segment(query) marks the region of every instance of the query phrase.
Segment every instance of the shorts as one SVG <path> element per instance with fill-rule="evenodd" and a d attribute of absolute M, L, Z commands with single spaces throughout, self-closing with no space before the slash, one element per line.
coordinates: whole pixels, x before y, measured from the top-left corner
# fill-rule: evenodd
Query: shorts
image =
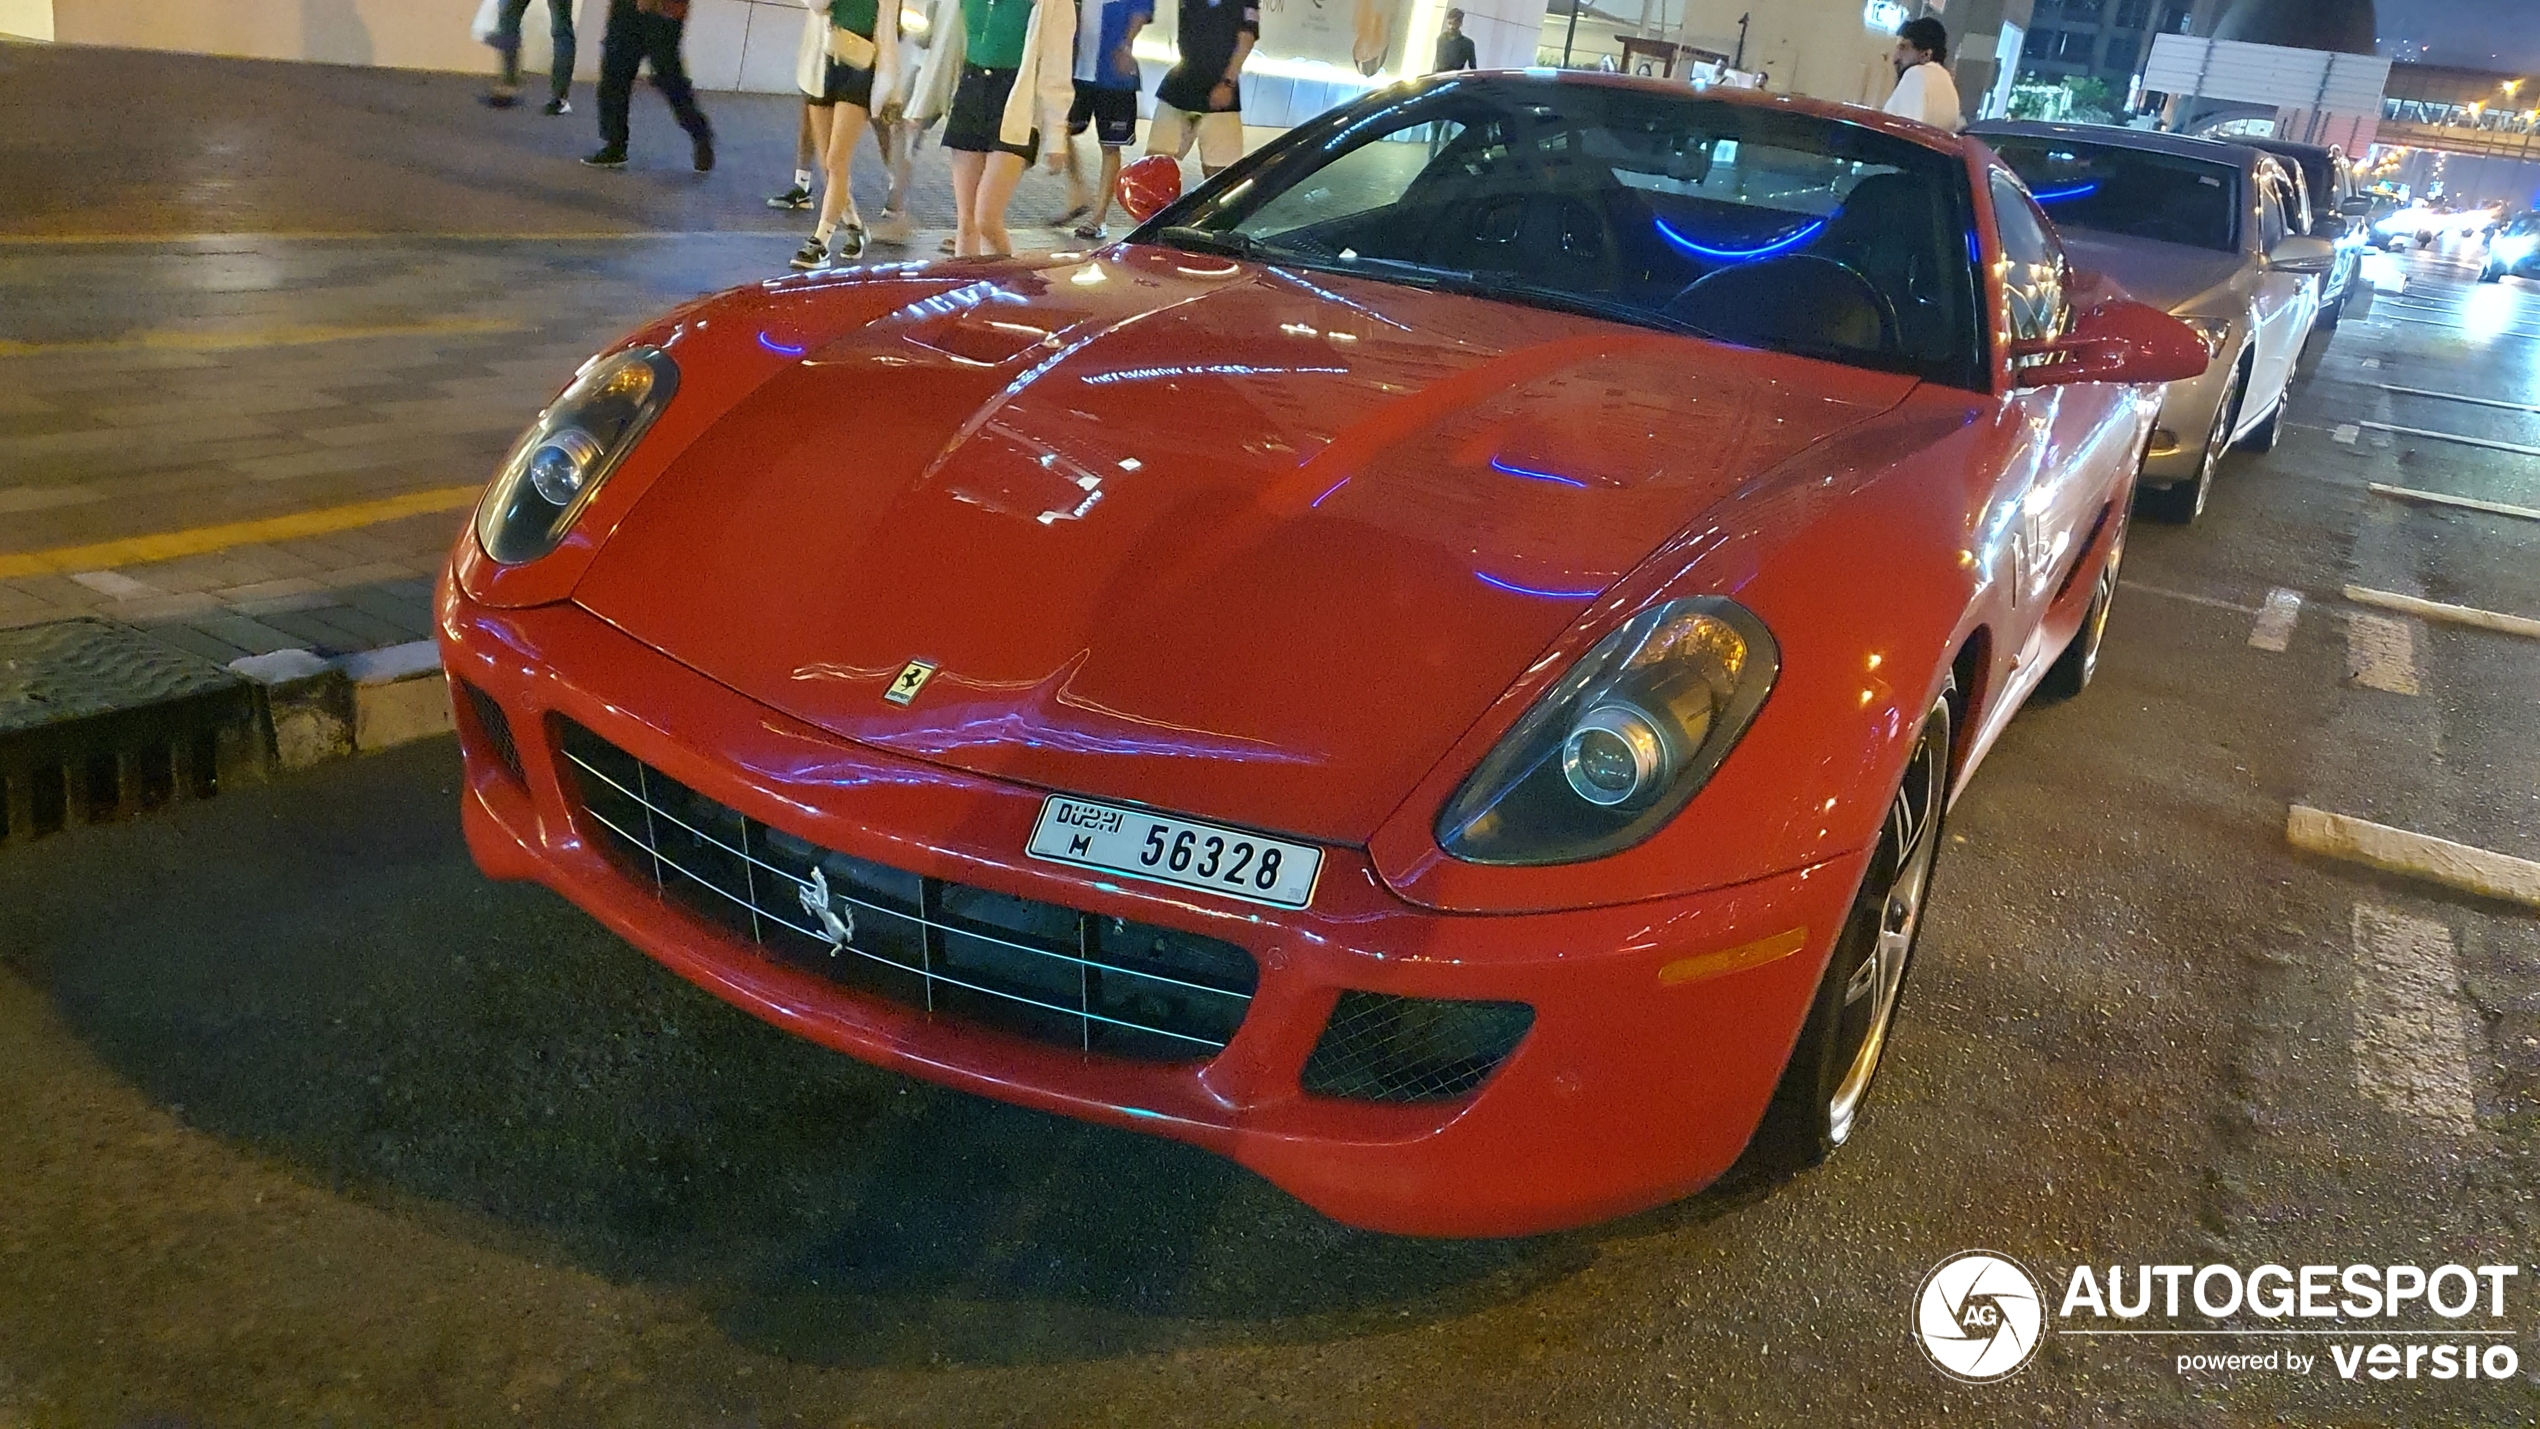
<path fill-rule="evenodd" d="M 806 102 L 817 107 L 827 107 L 841 103 L 870 111 L 875 74 L 870 68 L 855 68 L 833 58 L 826 60 L 825 88 L 820 96 L 806 96 Z"/>
<path fill-rule="evenodd" d="M 1112 148 L 1126 147 L 1132 142 L 1137 119 L 1138 90 L 1134 88 L 1106 88 L 1078 79 L 1075 83 L 1075 98 L 1068 116 L 1068 130 L 1071 135 L 1084 133 L 1090 123 L 1100 146 Z"/>
<path fill-rule="evenodd" d="M 1182 157 L 1189 154 L 1195 139 L 1203 166 L 1213 170 L 1228 168 L 1242 158 L 1245 144 L 1241 114 L 1234 112 L 1192 113 L 1158 102 L 1150 129 L 1148 152 Z"/>
<path fill-rule="evenodd" d="M 946 119 L 941 145 L 951 151 L 1014 154 L 1029 163 L 1037 157 L 1040 137 L 1036 129 L 1023 146 L 1002 142 L 1001 129 L 1004 111 L 1018 73 L 1017 69 L 990 69 L 965 63 Z"/>

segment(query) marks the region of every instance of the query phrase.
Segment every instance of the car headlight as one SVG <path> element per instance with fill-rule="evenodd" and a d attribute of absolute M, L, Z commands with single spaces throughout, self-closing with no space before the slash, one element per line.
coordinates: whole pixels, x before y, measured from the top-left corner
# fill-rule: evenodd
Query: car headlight
<path fill-rule="evenodd" d="M 519 564 L 543 557 L 555 549 L 612 471 L 623 461 L 674 394 L 678 384 L 677 366 L 664 351 L 635 346 L 591 364 L 522 437 L 498 471 L 481 502 L 477 519 L 477 537 L 487 556 L 503 565 Z"/>
<path fill-rule="evenodd" d="M 1618 852 L 1653 835 L 1703 787 L 1751 723 L 1779 674 L 1778 646 L 1755 615 L 1723 597 L 1696 597 L 1667 603 L 1638 615 L 1591 650 L 1505 736 L 1444 807 L 1435 830 L 1442 849 L 1467 862 L 1504 865 L 1546 865 L 1579 862 Z"/>
<path fill-rule="evenodd" d="M 2536 250 L 2540 250 L 2540 236 L 2528 235 L 2516 235 L 2497 238 L 2494 243 L 2495 254 L 2504 261 L 2511 263 L 2519 262 L 2531 256 Z"/>
<path fill-rule="evenodd" d="M 2228 318 L 2181 315 L 2179 320 L 2195 332 L 2211 359 L 2219 359 L 2229 342 L 2232 324 Z"/>

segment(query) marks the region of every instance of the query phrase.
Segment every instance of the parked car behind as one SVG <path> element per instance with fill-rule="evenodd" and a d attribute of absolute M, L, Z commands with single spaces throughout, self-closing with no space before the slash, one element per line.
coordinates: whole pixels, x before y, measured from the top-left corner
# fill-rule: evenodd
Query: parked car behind
<path fill-rule="evenodd" d="M 2497 282 L 2507 275 L 2540 278 L 2540 213 L 2526 211 L 2496 232 L 2491 239 L 2478 281 L 2485 283 Z"/>
<path fill-rule="evenodd" d="M 2320 325 L 2333 328 L 2342 317 L 2373 235 L 2368 220 L 2373 206 L 2350 159 L 2341 147 L 2313 145 L 2270 138 L 2251 138 L 2243 141 L 2286 162 L 2299 186 L 2304 209 L 2297 231 L 2332 242 L 2337 252 L 2332 267 L 2322 278 Z"/>
<path fill-rule="evenodd" d="M 2171 311 L 2199 333 L 2214 361 L 2202 376 L 2169 385 L 2141 480 L 2147 509 L 2162 519 L 2186 523 L 2202 513 L 2221 457 L 2236 443 L 2264 452 L 2275 443 L 2297 358 L 2314 325 L 2320 304 L 2319 282 L 2337 258 L 2329 241 L 2299 233 L 2296 181 L 2280 159 L 2244 145 L 2107 126 L 1996 121 L 1971 126 L 1967 133 L 1988 145 L 2019 174 L 2064 236 L 2074 261 L 2114 278 L 2140 300 Z"/>

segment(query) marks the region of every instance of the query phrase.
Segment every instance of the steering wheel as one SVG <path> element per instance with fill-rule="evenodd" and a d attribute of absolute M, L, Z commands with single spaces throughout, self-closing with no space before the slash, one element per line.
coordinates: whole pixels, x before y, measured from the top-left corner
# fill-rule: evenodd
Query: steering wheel
<path fill-rule="evenodd" d="M 1611 278 L 1622 245 L 1609 215 L 1585 196 L 1536 192 L 1520 198 L 1508 195 L 1490 196 L 1453 210 L 1424 245 L 1429 261 L 1448 268 L 1507 271 L 1532 276 L 1551 263 L 1591 264 L 1602 276 Z"/>
<path fill-rule="evenodd" d="M 1852 264 L 1818 253 L 1785 254 L 1759 263 L 1736 264 L 1719 268 L 1683 288 L 1667 305 L 1669 315 L 1691 320 L 1683 310 L 1719 289 L 1741 282 L 1752 283 L 1771 273 L 1795 292 L 1804 292 L 1810 283 L 1832 283 L 1864 302 L 1876 316 L 1879 329 L 1879 350 L 1890 351 L 1901 346 L 1901 320 L 1890 296 Z M 1722 336 L 1737 337 L 1735 332 L 1723 332 Z M 1711 324 L 1695 323 L 1709 330 Z"/>

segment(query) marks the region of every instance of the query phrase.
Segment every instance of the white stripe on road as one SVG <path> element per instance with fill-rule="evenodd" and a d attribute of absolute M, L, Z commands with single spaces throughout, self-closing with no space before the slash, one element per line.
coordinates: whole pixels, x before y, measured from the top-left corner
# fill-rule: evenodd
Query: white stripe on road
<path fill-rule="evenodd" d="M 2248 643 L 2253 647 L 2270 652 L 2280 653 L 2286 650 L 2299 617 L 2303 599 L 2299 592 L 2284 587 L 2271 590 L 2256 620 Z"/>
<path fill-rule="evenodd" d="M 2540 621 L 2526 617 L 2431 601 L 2409 596 L 2349 585 L 2343 589 L 2344 598 L 2359 604 L 2374 606 L 2424 618 L 2540 640 Z"/>
<path fill-rule="evenodd" d="M 2475 1101 L 2469 1064 L 2468 1007 L 2459 994 L 2461 978 L 2452 932 L 2446 924 L 2360 903 L 2353 909 L 2355 1074 L 2360 1091 L 2397 1114 L 2445 1132 L 2466 1135 L 2476 1131 Z"/>
<path fill-rule="evenodd" d="M 2333 429 L 2332 438 L 2335 443 L 2351 446 L 2356 445 L 2361 434 L 2361 427 L 2355 424 L 2341 424 Z"/>
<path fill-rule="evenodd" d="M 2409 622 L 2358 613 L 2348 620 L 2347 679 L 2360 687 L 2413 696 L 2422 693 L 2416 670 L 2413 629 Z"/>
<path fill-rule="evenodd" d="M 2454 507 L 2525 519 L 2540 520 L 2540 509 L 2487 501 L 2378 483 L 2368 483 L 2368 489 L 2377 494 L 2402 500 Z"/>
<path fill-rule="evenodd" d="M 2540 447 L 2498 441 L 2427 429 L 2422 429 L 2364 420 L 2360 425 L 2364 428 L 2396 434 L 2441 441 L 2528 456 L 2540 457 Z"/>
<path fill-rule="evenodd" d="M 2260 608 L 2233 601 L 2160 587 L 2127 579 L 2122 581 L 2123 588 L 2158 597 L 2251 615 L 2260 614 Z"/>
<path fill-rule="evenodd" d="M 2495 899 L 2540 908 L 2540 863 L 2296 804 L 2289 809 L 2287 841 L 2298 850 L 2355 863 Z"/>
<path fill-rule="evenodd" d="M 2383 383 L 2377 385 L 2382 390 L 2394 393 L 2524 412 L 2540 413 L 2540 405 L 2535 405 Z"/>

